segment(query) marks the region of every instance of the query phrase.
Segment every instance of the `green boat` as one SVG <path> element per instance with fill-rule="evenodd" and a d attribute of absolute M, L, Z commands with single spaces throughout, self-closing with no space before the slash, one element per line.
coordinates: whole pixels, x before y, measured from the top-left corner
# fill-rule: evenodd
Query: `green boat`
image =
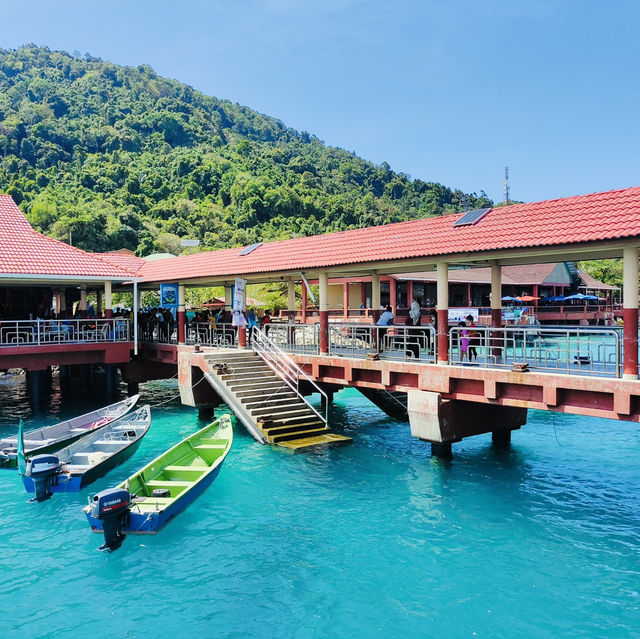
<path fill-rule="evenodd" d="M 125 533 L 138 534 L 155 534 L 172 518 L 178 514 L 197 498 L 216 478 L 233 442 L 233 431 L 230 416 L 224 415 L 209 425 L 185 439 L 155 459 L 116 487 L 102 491 L 94 496 L 84 511 L 94 532 L 105 532 L 105 543 L 100 550 L 113 550 L 120 546 Z"/>

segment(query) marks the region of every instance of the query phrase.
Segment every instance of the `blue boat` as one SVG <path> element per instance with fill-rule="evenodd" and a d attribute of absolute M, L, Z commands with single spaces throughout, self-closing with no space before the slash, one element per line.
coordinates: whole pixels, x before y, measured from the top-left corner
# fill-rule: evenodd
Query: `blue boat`
<path fill-rule="evenodd" d="M 66 447 L 53 453 L 36 455 L 27 459 L 25 472 L 22 477 L 25 488 L 29 493 L 35 493 L 35 498 L 31 501 L 42 501 L 49 498 L 53 493 L 68 492 L 77 492 L 131 457 L 139 446 L 151 423 L 150 407 L 146 405 L 94 431 Z"/>
<path fill-rule="evenodd" d="M 130 411 L 139 399 L 139 395 L 135 395 L 110 405 L 56 424 L 33 430 L 18 436 L 0 439 L 0 467 L 17 468 L 18 443 L 21 438 L 25 457 L 52 452 L 70 444 L 92 431 L 103 427 Z"/>
<path fill-rule="evenodd" d="M 105 541 L 100 550 L 113 550 L 119 547 L 127 533 L 136 534 L 154 534 L 196 499 L 217 477 L 233 442 L 233 431 L 230 417 L 226 414 L 168 450 L 116 487 L 100 492 L 93 497 L 84 510 L 93 532 L 104 532 Z"/>

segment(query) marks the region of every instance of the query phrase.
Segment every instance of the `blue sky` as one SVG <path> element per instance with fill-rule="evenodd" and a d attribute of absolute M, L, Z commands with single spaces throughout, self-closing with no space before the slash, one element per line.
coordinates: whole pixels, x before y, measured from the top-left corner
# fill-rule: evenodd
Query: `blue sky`
<path fill-rule="evenodd" d="M 530 201 L 639 185 L 640 112 L 639 41 L 640 2 L 584 0 L 421 0 L 179 0 L 0 0 L 1 48 L 13 48 L 29 42 L 71 52 L 81 51 L 124 65 L 150 64 L 158 73 L 183 81 L 203 92 L 240 103 L 283 120 L 289 126 L 314 133 L 329 144 L 352 150 L 375 163 L 385 162 L 410 176 L 476 192 L 483 190 L 497 202 L 502 199 L 504 165 L 510 166 L 512 198 Z"/>

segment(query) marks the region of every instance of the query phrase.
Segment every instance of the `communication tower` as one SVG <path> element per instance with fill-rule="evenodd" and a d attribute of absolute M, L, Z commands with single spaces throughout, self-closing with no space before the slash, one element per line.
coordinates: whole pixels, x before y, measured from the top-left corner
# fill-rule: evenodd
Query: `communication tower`
<path fill-rule="evenodd" d="M 505 168 L 504 191 L 504 203 L 508 205 L 510 201 L 509 177 L 509 168 L 507 165 Z"/>

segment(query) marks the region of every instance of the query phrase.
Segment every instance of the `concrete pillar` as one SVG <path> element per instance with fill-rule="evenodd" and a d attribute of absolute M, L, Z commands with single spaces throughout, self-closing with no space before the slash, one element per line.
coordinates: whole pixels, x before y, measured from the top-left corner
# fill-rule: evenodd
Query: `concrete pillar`
<path fill-rule="evenodd" d="M 201 420 L 209 420 L 213 418 L 214 414 L 214 407 L 210 406 L 198 406 L 198 418 Z"/>
<path fill-rule="evenodd" d="M 287 289 L 287 307 L 289 312 L 289 315 L 295 317 L 296 305 L 295 290 L 296 286 L 295 281 L 289 280 L 287 283 L 288 288 Z"/>
<path fill-rule="evenodd" d="M 307 316 L 308 298 L 308 292 L 307 287 L 305 282 L 303 280 L 302 287 L 302 302 L 301 307 L 302 323 L 306 323 Z"/>
<path fill-rule="evenodd" d="M 80 316 L 83 318 L 87 318 L 87 290 L 86 285 L 82 285 L 80 292 L 80 299 L 78 308 L 80 312 Z"/>
<path fill-rule="evenodd" d="M 367 305 L 366 288 L 366 283 L 362 282 L 360 283 L 361 297 L 361 305 L 365 307 L 365 309 Z"/>
<path fill-rule="evenodd" d="M 437 314 L 437 359 L 440 364 L 448 362 L 448 303 L 449 299 L 448 280 L 448 264 L 444 262 L 437 262 Z"/>
<path fill-rule="evenodd" d="M 178 344 L 185 344 L 185 330 L 186 320 L 185 297 L 185 286 L 182 284 L 178 284 L 178 308 L 177 312 L 178 328 Z"/>
<path fill-rule="evenodd" d="M 343 285 L 343 317 L 345 322 L 348 321 L 349 297 L 349 282 L 345 282 Z"/>
<path fill-rule="evenodd" d="M 225 309 L 231 310 L 232 308 L 233 301 L 232 300 L 232 287 L 230 286 L 225 286 Z"/>
<path fill-rule="evenodd" d="M 104 286 L 104 314 L 105 318 L 109 319 L 113 316 L 112 301 L 112 281 L 105 281 Z"/>
<path fill-rule="evenodd" d="M 638 304 L 639 300 L 638 281 L 639 270 L 638 259 L 638 247 L 626 247 L 623 253 L 623 318 L 624 322 L 623 331 L 623 378 L 628 379 L 638 379 Z"/>
<path fill-rule="evenodd" d="M 471 296 L 471 284 L 467 282 L 466 289 L 466 303 L 468 308 L 471 307 L 472 303 Z"/>
<path fill-rule="evenodd" d="M 102 291 L 97 289 L 96 294 L 96 316 L 99 317 L 103 317 L 103 299 Z"/>
<path fill-rule="evenodd" d="M 66 314 L 66 289 L 62 288 L 59 293 L 59 302 L 58 311 L 60 315 L 62 315 Z"/>
<path fill-rule="evenodd" d="M 491 325 L 495 327 L 501 327 L 502 323 L 502 268 L 499 264 L 493 263 L 491 266 Z"/>
<path fill-rule="evenodd" d="M 395 317 L 397 314 L 397 283 L 394 278 L 390 277 L 389 280 L 390 301 L 391 309 Z"/>
<path fill-rule="evenodd" d="M 380 277 L 378 273 L 373 273 L 371 277 L 372 279 L 372 288 L 371 305 L 373 318 L 374 322 L 378 320 L 380 315 L 380 308 L 381 304 L 380 295 Z"/>
<path fill-rule="evenodd" d="M 138 394 L 139 392 L 139 383 L 137 382 L 128 382 L 127 386 L 127 390 L 128 396 L 132 396 Z"/>
<path fill-rule="evenodd" d="M 493 443 L 497 446 L 508 446 L 511 442 L 511 430 L 502 430 L 498 431 L 492 431 L 492 439 Z"/>
<path fill-rule="evenodd" d="M 319 313 L 320 317 L 319 326 L 319 331 L 320 353 L 328 353 L 328 345 L 329 341 L 328 330 L 329 301 L 328 292 L 328 276 L 327 272 L 321 272 L 319 275 Z"/>
<path fill-rule="evenodd" d="M 518 429 L 526 423 L 527 409 L 523 408 L 456 400 L 443 399 L 439 393 L 426 391 L 409 391 L 407 405 L 411 430 L 411 434 L 418 439 L 441 446 L 460 441 L 464 438 L 490 432 L 495 442 L 505 442 L 510 436 L 510 431 Z M 447 453 L 446 447 L 441 452 Z"/>

